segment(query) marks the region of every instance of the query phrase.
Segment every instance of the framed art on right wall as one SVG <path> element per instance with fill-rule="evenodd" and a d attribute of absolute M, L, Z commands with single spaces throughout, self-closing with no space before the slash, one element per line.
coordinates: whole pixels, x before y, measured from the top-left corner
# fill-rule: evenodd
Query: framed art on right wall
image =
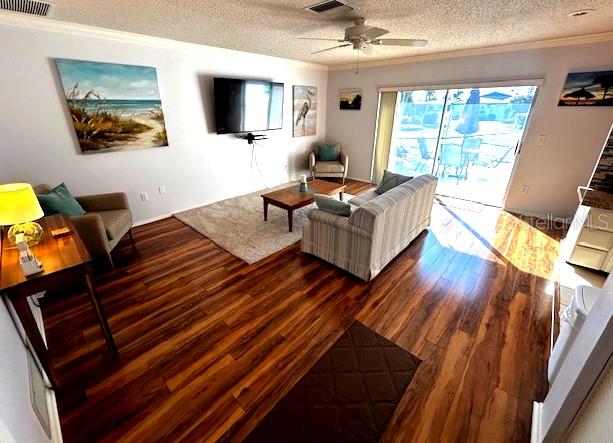
<path fill-rule="evenodd" d="M 558 103 L 558 106 L 613 106 L 613 70 L 611 71 L 605 71 L 570 73 L 569 72 Z"/>
<path fill-rule="evenodd" d="M 340 110 L 361 110 L 362 93 L 362 89 L 344 89 L 340 91 L 339 98 Z"/>

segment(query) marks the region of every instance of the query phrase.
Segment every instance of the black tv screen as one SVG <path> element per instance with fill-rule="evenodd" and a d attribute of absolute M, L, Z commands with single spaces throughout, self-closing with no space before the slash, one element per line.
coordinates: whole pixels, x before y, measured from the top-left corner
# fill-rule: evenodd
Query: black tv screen
<path fill-rule="evenodd" d="M 283 83 L 275 83 L 266 81 L 219 78 L 214 78 L 214 92 L 216 123 L 217 134 L 250 132 L 281 129 L 283 121 L 283 107 L 284 87 Z"/>

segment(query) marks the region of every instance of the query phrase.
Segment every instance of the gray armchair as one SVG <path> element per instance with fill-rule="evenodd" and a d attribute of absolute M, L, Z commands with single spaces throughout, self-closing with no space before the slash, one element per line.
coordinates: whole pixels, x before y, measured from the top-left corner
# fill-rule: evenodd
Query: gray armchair
<path fill-rule="evenodd" d="M 337 159 L 334 161 L 319 161 L 318 148 L 313 152 L 310 153 L 309 164 L 310 173 L 313 178 L 322 177 L 341 178 L 343 183 L 344 183 L 347 176 L 349 159 L 347 155 L 342 152 L 338 144 L 337 155 Z"/>
<path fill-rule="evenodd" d="M 74 216 L 70 217 L 93 260 L 102 260 L 111 267 L 114 266 L 111 252 L 125 234 L 129 234 L 133 243 L 134 241 L 132 230 L 132 217 L 126 193 L 110 193 L 103 194 L 75 197 L 78 202 L 87 213 L 81 216 Z M 36 193 L 41 194 L 48 192 L 50 188 L 46 184 L 33 187 Z"/>

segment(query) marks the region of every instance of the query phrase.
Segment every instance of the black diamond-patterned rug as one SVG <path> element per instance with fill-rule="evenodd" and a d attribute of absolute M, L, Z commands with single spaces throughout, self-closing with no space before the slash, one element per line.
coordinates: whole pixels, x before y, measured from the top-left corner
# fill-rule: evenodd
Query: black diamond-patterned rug
<path fill-rule="evenodd" d="M 246 441 L 271 443 L 378 442 L 392 417 L 400 400 L 421 362 L 418 358 L 356 321 L 348 330 L 270 412 L 249 435 Z"/>

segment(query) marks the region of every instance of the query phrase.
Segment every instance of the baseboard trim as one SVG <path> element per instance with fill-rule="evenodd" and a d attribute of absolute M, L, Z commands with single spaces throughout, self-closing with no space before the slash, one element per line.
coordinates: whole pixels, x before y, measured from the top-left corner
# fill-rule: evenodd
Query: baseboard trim
<path fill-rule="evenodd" d="M 541 213 L 529 211 L 522 210 L 517 208 L 503 207 L 502 209 L 507 212 L 513 213 L 526 216 L 531 217 L 537 218 L 545 220 L 552 219 L 550 220 L 562 219 L 567 220 L 570 218 L 568 217 L 556 215 L 549 213 Z"/>
<path fill-rule="evenodd" d="M 45 394 L 47 402 L 47 406 L 49 413 L 49 417 L 51 440 L 52 443 L 63 443 L 63 440 L 58 410 L 55 393 L 51 388 L 45 389 Z M 32 311 L 32 313 L 43 339 L 46 345 L 46 336 L 44 326 L 44 319 L 40 307 L 30 299 L 29 305 Z M 41 373 L 46 384 L 50 387 L 50 383 L 46 375 L 45 371 L 41 369 Z"/>
<path fill-rule="evenodd" d="M 376 184 L 375 182 L 369 179 L 366 179 L 352 176 L 348 176 L 345 178 L 352 180 L 368 183 L 372 184 Z"/>
<path fill-rule="evenodd" d="M 173 213 L 167 213 L 169 214 L 165 214 L 158 216 L 146 219 L 140 220 L 136 222 L 133 223 L 133 227 L 136 227 L 148 224 L 169 218 L 173 216 Z"/>
<path fill-rule="evenodd" d="M 540 443 L 542 440 L 541 431 L 542 411 L 543 407 L 543 403 L 533 402 L 532 424 L 531 429 L 531 434 L 530 443 Z"/>
<path fill-rule="evenodd" d="M 161 215 L 137 221 L 133 223 L 133 227 L 136 227 L 152 223 L 166 219 L 172 217 L 177 213 L 194 209 L 211 204 L 216 202 L 209 202 L 205 203 L 202 203 L 188 207 L 177 210 L 170 213 L 161 214 Z M 361 178 L 347 177 L 349 179 L 363 182 L 367 183 L 376 184 L 369 180 L 365 180 Z M 295 179 L 291 182 L 296 181 Z"/>
<path fill-rule="evenodd" d="M 137 221 L 133 223 L 133 227 L 136 227 L 152 223 L 173 217 L 177 213 L 186 211 L 194 209 L 211 204 L 216 202 L 210 202 L 206 203 L 202 203 L 188 207 L 182 208 L 177 210 L 170 213 L 161 214 L 161 215 L 150 218 Z"/>

